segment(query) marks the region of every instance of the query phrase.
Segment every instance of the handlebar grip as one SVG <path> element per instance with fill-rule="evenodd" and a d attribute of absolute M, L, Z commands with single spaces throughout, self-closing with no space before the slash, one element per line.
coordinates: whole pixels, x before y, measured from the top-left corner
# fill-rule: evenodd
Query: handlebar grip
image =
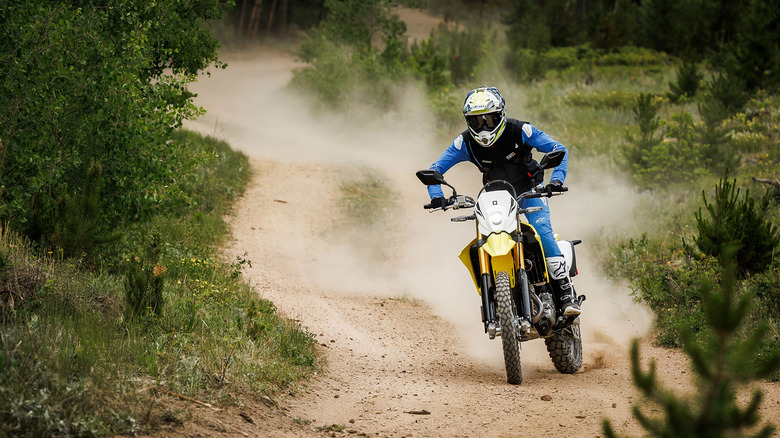
<path fill-rule="evenodd" d="M 425 204 L 424 207 L 424 209 L 429 209 L 433 208 L 432 204 L 428 203 L 430 204 Z"/>

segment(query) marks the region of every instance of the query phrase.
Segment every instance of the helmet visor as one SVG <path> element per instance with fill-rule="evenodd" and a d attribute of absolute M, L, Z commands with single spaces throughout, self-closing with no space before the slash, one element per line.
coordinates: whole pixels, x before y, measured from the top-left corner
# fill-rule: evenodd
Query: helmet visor
<path fill-rule="evenodd" d="M 502 119 L 500 112 L 492 112 L 492 113 L 473 115 L 467 115 L 466 120 L 468 125 L 473 131 L 478 132 L 486 130 L 491 131 L 495 129 L 500 123 Z"/>

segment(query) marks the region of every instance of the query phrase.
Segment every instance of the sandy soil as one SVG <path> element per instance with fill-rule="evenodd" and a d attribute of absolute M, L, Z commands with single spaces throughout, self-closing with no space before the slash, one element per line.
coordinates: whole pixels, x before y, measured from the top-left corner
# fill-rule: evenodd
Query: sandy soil
<path fill-rule="evenodd" d="M 235 240 L 227 252 L 229 257 L 246 253 L 253 266 L 244 273 L 260 294 L 315 335 L 327 365 L 298 393 L 264 401 L 248 395 L 244 406 L 216 411 L 192 404 L 193 419 L 184 426 L 161 433 L 167 436 L 373 436 L 414 437 L 601 436 L 601 419 L 609 418 L 619 432 L 636 435 L 642 432 L 629 411 L 638 398 L 629 377 L 628 344 L 633 337 L 643 337 L 643 355 L 657 360 L 660 379 L 668 386 L 690 387 L 690 373 L 683 353 L 651 346 L 649 311 L 631 301 L 628 288 L 608 282 L 589 261 L 590 242 L 620 224 L 633 223 L 631 194 L 602 188 L 620 185 L 588 180 L 572 157 L 568 196 L 555 199 L 553 218 L 556 230 L 565 237 L 586 240 L 577 248 L 581 274 L 574 280 L 579 291 L 587 295 L 582 322 L 585 359 L 581 372 L 565 376 L 555 371 L 540 340 L 522 344 L 524 383 L 519 386 L 506 385 L 499 339 L 490 341 L 482 331 L 478 297 L 456 255 L 471 238 L 472 227 L 448 222 L 447 214 L 427 214 L 421 207 L 427 196 L 413 172 L 430 164 L 445 147 L 421 126 L 429 117 L 423 109 L 398 116 L 377 113 L 345 120 L 324 110 L 315 111 L 283 90 L 297 64 L 284 54 L 261 50 L 224 56 L 230 67 L 196 83 L 197 103 L 209 109 L 208 115 L 186 127 L 222 138 L 249 155 L 255 176 L 230 219 Z M 338 202 L 340 184 L 362 179 L 367 174 L 379 175 L 392 188 L 386 196 L 390 209 L 380 221 L 344 229 L 345 215 Z M 448 172 L 448 179 L 464 192 L 472 193 L 479 176 L 466 163 Z M 764 419 L 780 420 L 780 392 L 777 385 L 765 384 Z M 417 91 L 406 91 L 409 102 L 417 101 Z"/>

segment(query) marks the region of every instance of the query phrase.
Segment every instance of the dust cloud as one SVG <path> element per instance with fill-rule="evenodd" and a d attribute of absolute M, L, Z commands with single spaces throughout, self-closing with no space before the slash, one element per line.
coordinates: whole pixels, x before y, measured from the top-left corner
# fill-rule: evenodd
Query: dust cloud
<path fill-rule="evenodd" d="M 221 139 L 255 159 L 297 163 L 315 163 L 327 168 L 343 169 L 341 177 L 348 181 L 355 169 L 367 169 L 381 178 L 388 186 L 387 201 L 392 207 L 379 226 L 364 231 L 360 246 L 386 245 L 390 236 L 393 257 L 383 263 L 370 263 L 363 249 L 312 231 L 308 247 L 300 251 L 320 251 L 328 256 L 318 257 L 316 264 L 299 267 L 328 292 L 410 298 L 425 301 L 438 316 L 453 324 L 464 345 L 476 357 L 502 368 L 500 341 L 489 342 L 484 334 L 479 311 L 480 300 L 470 276 L 457 257 L 463 247 L 474 238 L 474 223 L 453 223 L 448 220 L 459 212 L 429 214 L 421 206 L 429 200 L 424 186 L 415 178 L 415 171 L 429 166 L 447 146 L 452 138 L 442 141 L 424 100 L 424 92 L 413 85 L 398 90 L 403 111 L 371 112 L 359 106 L 346 114 L 323 108 L 315 110 L 308 102 L 285 89 L 297 64 L 290 56 L 266 49 L 222 55 L 229 68 L 213 71 L 190 88 L 198 95 L 195 103 L 208 109 L 208 114 L 184 126 Z M 625 285 L 613 284 L 601 276 L 592 258 L 590 240 L 602 238 L 632 222 L 634 194 L 623 184 L 594 169 L 593 164 L 570 159 L 569 194 L 551 200 L 555 230 L 565 239 L 581 239 L 585 242 L 577 248 L 580 275 L 574 278 L 577 291 L 589 297 L 583 306 L 582 327 L 587 361 L 599 362 L 617 345 L 625 346 L 631 338 L 644 334 L 653 322 L 648 310 L 633 302 Z M 446 178 L 463 194 L 477 195 L 480 174 L 465 162 L 449 171 Z M 524 364 L 549 364 L 542 341 L 523 344 Z M 410 321 L 409 324 L 430 324 L 434 321 Z M 382 236 L 373 243 L 370 236 Z"/>

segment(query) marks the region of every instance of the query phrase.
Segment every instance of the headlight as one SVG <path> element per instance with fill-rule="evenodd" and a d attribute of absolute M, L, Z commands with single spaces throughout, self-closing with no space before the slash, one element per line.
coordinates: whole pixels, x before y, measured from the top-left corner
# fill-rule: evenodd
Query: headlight
<path fill-rule="evenodd" d="M 503 215 L 502 215 L 498 213 L 495 213 L 491 215 L 491 221 L 493 225 L 499 225 L 502 223 L 503 219 Z"/>

